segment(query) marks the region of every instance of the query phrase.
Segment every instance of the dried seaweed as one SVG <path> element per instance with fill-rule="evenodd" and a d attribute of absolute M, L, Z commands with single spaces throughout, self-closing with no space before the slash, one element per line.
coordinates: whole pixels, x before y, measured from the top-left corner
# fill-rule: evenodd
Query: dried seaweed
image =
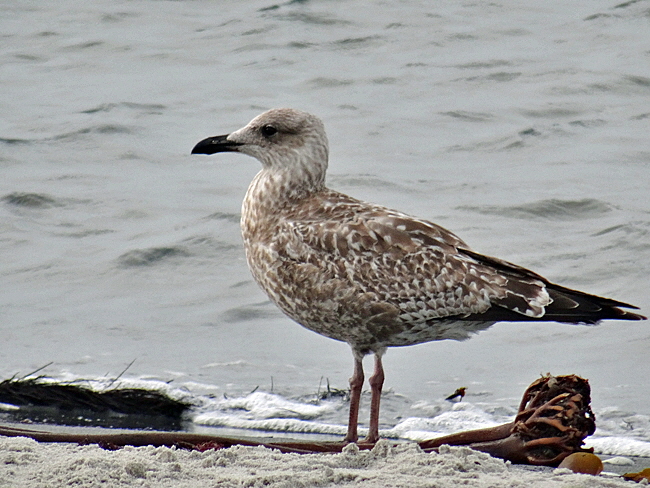
<path fill-rule="evenodd" d="M 444 444 L 457 445 L 465 445 L 517 463 L 552 466 L 556 466 L 566 457 L 575 452 L 592 452 L 593 450 L 583 448 L 584 439 L 595 432 L 595 417 L 590 406 L 590 387 L 588 381 L 575 375 L 557 376 L 546 375 L 533 382 L 524 393 L 518 413 L 513 422 L 492 428 L 463 432 L 423 442 L 420 447 L 428 451 Z"/>
<path fill-rule="evenodd" d="M 184 413 L 190 408 L 191 404 L 173 399 L 157 391 L 134 388 L 113 388 L 103 391 L 98 391 L 73 383 L 56 383 L 46 382 L 39 378 L 30 379 L 11 379 L 0 382 L 0 402 L 17 406 L 18 410 L 6 412 L 15 421 L 30 421 L 68 425 L 92 425 L 129 428 L 154 428 L 166 430 L 179 430 L 182 426 Z"/>

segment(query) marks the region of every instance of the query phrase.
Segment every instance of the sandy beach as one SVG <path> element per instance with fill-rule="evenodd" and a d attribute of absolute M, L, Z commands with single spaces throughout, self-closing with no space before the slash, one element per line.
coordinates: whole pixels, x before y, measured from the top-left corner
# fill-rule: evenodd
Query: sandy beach
<path fill-rule="evenodd" d="M 73 486 L 94 487 L 104 486 L 181 487 L 313 487 L 345 486 L 366 487 L 447 487 L 451 486 L 496 487 L 604 487 L 610 488 L 637 486 L 611 474 L 596 476 L 574 474 L 565 469 L 536 468 L 516 466 L 464 447 L 442 447 L 439 454 L 423 452 L 413 443 L 396 444 L 382 439 L 372 451 L 360 451 L 356 445 L 348 445 L 341 454 L 286 454 L 260 447 L 239 447 L 201 452 L 162 447 L 127 447 L 111 452 L 94 445 L 81 446 L 70 444 L 39 443 L 31 439 L 1 437 L 0 442 L 0 486 L 28 488 Z"/>

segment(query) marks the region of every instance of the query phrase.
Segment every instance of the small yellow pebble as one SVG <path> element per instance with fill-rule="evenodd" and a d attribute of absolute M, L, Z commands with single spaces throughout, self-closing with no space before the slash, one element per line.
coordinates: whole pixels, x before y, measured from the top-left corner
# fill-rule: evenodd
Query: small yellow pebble
<path fill-rule="evenodd" d="M 623 475 L 623 479 L 631 481 L 640 482 L 645 479 L 646 480 L 650 481 L 650 468 L 647 468 L 637 473 L 627 473 Z"/>
<path fill-rule="evenodd" d="M 574 453 L 568 456 L 560 463 L 559 468 L 565 468 L 569 469 L 575 473 L 597 475 L 601 473 L 603 469 L 603 464 L 599 457 L 591 453 L 577 452 L 579 453 Z"/>

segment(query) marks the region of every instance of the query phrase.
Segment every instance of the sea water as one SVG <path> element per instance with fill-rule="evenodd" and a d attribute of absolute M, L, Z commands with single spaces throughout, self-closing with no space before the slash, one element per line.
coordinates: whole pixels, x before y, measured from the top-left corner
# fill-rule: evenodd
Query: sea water
<path fill-rule="evenodd" d="M 205 137 L 233 131 L 267 108 L 288 106 L 312 112 L 324 119 L 331 145 L 328 184 L 335 189 L 439 223 L 458 234 L 477 251 L 524 265 L 563 285 L 629 302 L 650 313 L 650 141 L 650 6 L 647 1 L 537 2 L 434 2 L 254 1 L 248 2 L 160 1 L 18 2 L 0 3 L 0 168 L 0 374 L 2 378 L 35 374 L 61 380 L 119 381 L 123 385 L 147 385 L 185 395 L 195 402 L 193 429 L 213 427 L 342 435 L 348 415 L 344 396 L 317 399 L 326 388 L 344 390 L 353 367 L 349 347 L 307 331 L 283 316 L 254 284 L 245 264 L 238 224 L 241 200 L 260 163 L 243 155 L 190 156 L 192 146 Z M 578 374 L 590 380 L 602 452 L 648 455 L 650 438 L 649 330 L 647 322 L 609 321 L 593 328 L 558 324 L 498 324 L 466 342 L 439 342 L 389 350 L 385 357 L 386 382 L 381 415 L 383 435 L 414 438 L 510 420 L 527 385 L 544 373 Z M 442 399 L 462 385 L 468 388 L 464 401 L 453 405 Z M 367 423 L 367 398 L 364 394 L 361 423 Z"/>

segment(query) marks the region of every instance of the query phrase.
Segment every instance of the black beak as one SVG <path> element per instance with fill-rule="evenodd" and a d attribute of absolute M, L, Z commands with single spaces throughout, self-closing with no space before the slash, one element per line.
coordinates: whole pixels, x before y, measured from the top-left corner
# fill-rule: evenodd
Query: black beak
<path fill-rule="evenodd" d="M 237 147 L 243 144 L 227 140 L 228 135 L 222 135 L 207 138 L 197 143 L 190 153 L 193 154 L 204 154 L 208 155 L 220 152 L 224 152 L 237 151 Z"/>

